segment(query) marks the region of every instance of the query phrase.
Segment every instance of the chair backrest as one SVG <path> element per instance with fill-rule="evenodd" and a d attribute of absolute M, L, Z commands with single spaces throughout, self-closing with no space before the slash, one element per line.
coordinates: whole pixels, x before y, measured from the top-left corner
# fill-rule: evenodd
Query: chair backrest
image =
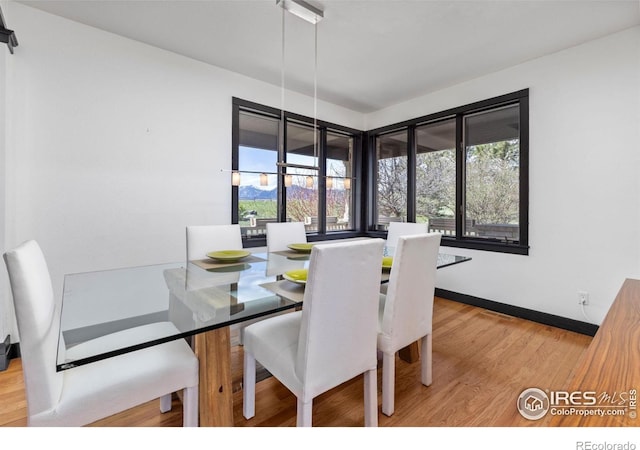
<path fill-rule="evenodd" d="M 307 238 L 305 228 L 303 222 L 274 222 L 266 224 L 267 236 L 266 235 L 267 245 L 267 251 L 272 252 L 288 250 L 288 244 L 299 243 L 307 243 Z"/>
<path fill-rule="evenodd" d="M 384 242 L 381 238 L 368 240 L 316 245 L 312 250 L 304 296 L 295 372 L 305 386 L 304 395 L 308 399 L 323 392 L 368 370 L 375 368 L 377 364 L 377 337 L 379 293 L 381 277 L 381 265 Z"/>
<path fill-rule="evenodd" d="M 428 233 L 428 234 L 404 236 L 399 237 L 391 269 L 381 327 L 381 333 L 384 339 L 389 339 L 394 347 L 399 348 L 409 344 L 430 333 L 432 329 L 433 303 L 438 253 L 441 237 L 440 233 Z"/>
<path fill-rule="evenodd" d="M 63 375 L 55 370 L 58 351 L 60 325 L 61 303 L 55 301 L 48 267 L 43 254 L 37 242 L 30 240 L 5 253 L 4 258 L 7 268 L 11 287 L 19 334 L 22 365 L 26 391 L 28 415 L 30 417 L 52 408 L 58 403 L 63 387 Z M 64 342 L 61 343 L 59 352 L 64 352 Z"/>
<path fill-rule="evenodd" d="M 236 224 L 229 225 L 218 225 L 186 226 L 187 260 L 195 260 L 207 258 L 206 254 L 212 251 L 225 250 L 241 250 L 243 247 L 240 225 Z"/>
<path fill-rule="evenodd" d="M 386 245 L 393 248 L 397 247 L 397 242 L 399 237 L 402 236 L 418 234 L 423 234 L 428 232 L 428 223 L 396 222 L 389 223 Z"/>

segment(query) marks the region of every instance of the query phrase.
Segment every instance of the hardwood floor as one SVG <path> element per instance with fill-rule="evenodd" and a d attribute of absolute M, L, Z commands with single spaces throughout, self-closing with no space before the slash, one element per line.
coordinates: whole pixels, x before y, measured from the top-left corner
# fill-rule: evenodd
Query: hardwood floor
<path fill-rule="evenodd" d="M 397 358 L 396 365 L 396 409 L 392 418 L 379 413 L 379 427 L 519 427 L 544 426 L 543 421 L 529 421 L 520 416 L 516 408 L 517 397 L 525 388 L 558 389 L 566 385 L 577 362 L 591 341 L 591 337 L 496 313 L 472 306 L 437 298 L 434 307 L 433 368 L 433 383 L 429 388 L 420 384 L 420 362 L 409 364 Z M 239 427 L 269 427 L 296 426 L 296 398 L 272 376 L 260 381 L 256 389 L 256 416 L 247 422 L 242 415 L 242 347 L 234 347 L 232 353 L 232 369 L 234 380 L 234 422 Z M 313 403 L 313 426 L 347 427 L 364 425 L 362 376 L 319 396 Z M 20 360 L 13 360 L 7 370 L 0 373 L 0 425 L 14 427 L 26 425 L 26 402 Z M 159 413 L 159 401 L 154 401 L 91 424 L 100 427 L 131 427 L 182 426 L 182 405 L 176 395 L 171 412 L 164 414 Z M 378 391 L 381 402 L 381 370 L 379 370 Z"/>

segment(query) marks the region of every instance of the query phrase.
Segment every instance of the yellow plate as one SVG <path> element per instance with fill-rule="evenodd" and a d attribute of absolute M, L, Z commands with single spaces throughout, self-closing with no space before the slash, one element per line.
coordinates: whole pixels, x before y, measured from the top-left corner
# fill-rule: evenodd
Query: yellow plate
<path fill-rule="evenodd" d="M 235 262 L 240 260 L 250 255 L 250 251 L 238 250 L 222 250 L 220 251 L 216 251 L 207 253 L 207 256 L 213 259 L 223 262 Z"/>
<path fill-rule="evenodd" d="M 288 248 L 295 251 L 303 253 L 310 253 L 314 244 L 312 243 L 295 243 L 293 244 L 288 245 Z"/>
<path fill-rule="evenodd" d="M 391 257 L 383 257 L 382 262 L 382 266 L 383 270 L 390 270 L 393 262 L 393 258 Z"/>
<path fill-rule="evenodd" d="M 302 284 L 306 284 L 308 272 L 308 269 L 299 269 L 293 270 L 283 273 L 283 278 L 284 278 L 295 283 Z"/>

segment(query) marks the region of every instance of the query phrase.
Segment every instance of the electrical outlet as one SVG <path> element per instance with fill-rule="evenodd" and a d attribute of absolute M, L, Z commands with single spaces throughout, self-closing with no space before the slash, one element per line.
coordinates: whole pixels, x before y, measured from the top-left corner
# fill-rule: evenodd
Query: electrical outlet
<path fill-rule="evenodd" d="M 588 292 L 582 291 L 578 291 L 578 304 L 581 305 L 588 305 L 589 301 L 589 296 Z"/>

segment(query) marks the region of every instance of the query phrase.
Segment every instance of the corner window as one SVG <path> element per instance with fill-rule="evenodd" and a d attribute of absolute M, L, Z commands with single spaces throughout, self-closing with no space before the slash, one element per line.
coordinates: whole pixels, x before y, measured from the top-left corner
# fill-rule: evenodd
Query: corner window
<path fill-rule="evenodd" d="M 426 222 L 429 230 L 443 233 L 442 245 L 523 254 L 528 254 L 528 89 L 518 92 L 370 131 L 370 144 L 375 148 L 368 151 L 375 163 L 370 166 L 374 180 L 372 184 L 373 212 L 369 218 L 369 230 L 384 230 L 390 221 Z"/>

